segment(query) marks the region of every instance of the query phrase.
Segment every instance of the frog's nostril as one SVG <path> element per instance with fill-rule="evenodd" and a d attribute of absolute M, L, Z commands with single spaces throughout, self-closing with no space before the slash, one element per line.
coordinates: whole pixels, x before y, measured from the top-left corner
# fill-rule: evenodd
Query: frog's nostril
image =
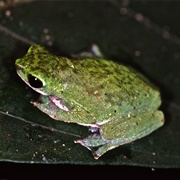
<path fill-rule="evenodd" d="M 28 81 L 31 86 L 35 88 L 39 88 L 43 87 L 43 82 L 36 77 L 31 75 L 30 73 L 28 76 Z"/>

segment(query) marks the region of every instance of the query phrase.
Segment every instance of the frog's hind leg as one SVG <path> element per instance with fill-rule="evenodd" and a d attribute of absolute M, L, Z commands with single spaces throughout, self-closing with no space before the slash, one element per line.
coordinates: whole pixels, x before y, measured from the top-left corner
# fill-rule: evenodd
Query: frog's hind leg
<path fill-rule="evenodd" d="M 93 154 L 95 158 L 96 159 L 97 159 L 106 152 L 112 149 L 121 145 L 126 144 L 141 138 L 148 135 L 160 127 L 164 124 L 164 116 L 162 112 L 160 111 L 150 111 L 141 115 L 135 116 L 133 116 L 122 121 L 122 119 L 108 122 L 110 123 L 105 124 L 101 127 L 101 131 L 100 133 L 102 137 L 106 143 L 98 148 Z"/>
<path fill-rule="evenodd" d="M 85 138 L 86 139 L 76 141 L 76 143 L 79 143 L 87 148 L 92 151 L 94 158 L 97 159 L 105 153 L 110 150 L 121 145 L 129 143 L 133 141 L 141 138 L 149 134 L 155 130 L 163 125 L 164 121 L 164 116 L 162 112 L 160 111 L 150 111 L 141 115 L 129 117 L 126 118 L 128 119 L 119 119 L 112 121 L 109 122 L 103 125 L 102 125 L 100 129 L 96 129 L 92 134 Z"/>

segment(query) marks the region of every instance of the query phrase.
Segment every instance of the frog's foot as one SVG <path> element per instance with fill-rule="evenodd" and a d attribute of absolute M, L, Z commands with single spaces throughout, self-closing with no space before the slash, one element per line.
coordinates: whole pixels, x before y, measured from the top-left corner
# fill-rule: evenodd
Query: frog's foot
<path fill-rule="evenodd" d="M 96 153 L 99 149 L 101 147 L 105 144 L 107 143 L 102 139 L 100 135 L 96 134 L 92 134 L 88 136 L 88 137 L 81 140 L 76 140 L 75 143 L 79 143 L 83 146 L 90 150 L 91 151 L 92 151 L 94 158 L 97 159 L 102 155 L 106 152 L 102 152 L 104 153 L 99 155 L 100 154 Z"/>
<path fill-rule="evenodd" d="M 88 137 L 81 140 L 76 140 L 75 143 L 79 143 L 83 146 L 90 150 L 92 153 L 95 159 L 98 159 L 100 157 L 109 150 L 114 148 L 118 146 L 119 146 L 119 142 L 118 140 L 112 141 L 107 141 L 103 140 L 100 134 L 95 134 L 97 133 L 93 134 L 92 134 L 88 136 Z"/>
<path fill-rule="evenodd" d="M 91 152 L 92 150 L 92 153 L 95 159 L 97 159 L 109 150 L 113 148 L 112 145 L 111 141 L 107 141 L 103 140 L 103 139 L 100 134 L 99 132 L 99 128 L 94 127 L 90 127 L 90 129 L 88 130 L 90 130 L 92 134 L 85 138 L 81 140 L 76 140 L 75 143 L 79 143 L 83 146 L 90 150 Z"/>

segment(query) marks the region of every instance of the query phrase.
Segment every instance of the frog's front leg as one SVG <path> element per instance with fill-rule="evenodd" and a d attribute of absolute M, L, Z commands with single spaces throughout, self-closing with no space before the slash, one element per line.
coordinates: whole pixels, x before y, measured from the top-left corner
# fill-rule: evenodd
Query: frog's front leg
<path fill-rule="evenodd" d="M 109 150 L 121 145 L 126 144 L 141 138 L 149 134 L 163 125 L 164 121 L 164 116 L 162 112 L 160 111 L 149 111 L 141 115 L 131 117 L 127 115 L 127 118 L 120 118 L 109 122 L 109 123 L 105 124 L 100 127 L 99 132 L 93 134 L 82 140 L 75 141 L 79 143 L 87 148 L 92 151 L 93 154 L 95 159 L 97 159 Z"/>
<path fill-rule="evenodd" d="M 84 121 L 87 118 L 80 118 L 82 114 L 87 114 L 86 110 L 82 108 L 83 109 L 76 108 L 70 103 L 68 103 L 64 100 L 63 99 L 53 95 L 48 96 L 40 95 L 39 100 L 35 102 L 30 102 L 35 106 L 43 112 L 45 113 L 52 118 L 56 120 L 62 121 L 70 123 L 85 124 Z M 90 122 L 91 124 L 94 120 L 92 119 L 92 122 Z M 90 116 L 89 119 L 91 116 L 90 114 Z"/>
<path fill-rule="evenodd" d="M 92 114 L 88 112 L 86 108 L 81 108 L 83 107 L 79 104 L 73 104 L 73 102 L 68 102 L 64 100 L 63 99 L 53 95 L 47 96 L 41 95 L 38 102 L 32 102 L 32 104 L 52 118 L 56 120 L 62 121 L 70 123 L 75 123 L 86 126 L 89 126 L 89 124 L 93 124 L 95 126 L 92 127 L 98 127 L 98 125 L 94 124 L 94 120 Z M 88 119 L 89 121 L 86 120 Z"/>
<path fill-rule="evenodd" d="M 55 96 L 48 96 L 40 95 L 39 100 L 36 102 L 30 102 L 33 104 L 43 112 L 50 116 L 52 118 L 58 120 L 60 120 L 60 118 L 64 112 L 65 113 L 70 112 L 71 110 L 62 99 Z"/>
<path fill-rule="evenodd" d="M 88 51 L 83 51 L 77 54 L 71 54 L 71 57 L 76 58 L 85 58 L 89 57 L 94 58 L 103 58 L 104 56 L 99 47 L 97 46 L 99 45 L 93 44 L 92 45 Z"/>

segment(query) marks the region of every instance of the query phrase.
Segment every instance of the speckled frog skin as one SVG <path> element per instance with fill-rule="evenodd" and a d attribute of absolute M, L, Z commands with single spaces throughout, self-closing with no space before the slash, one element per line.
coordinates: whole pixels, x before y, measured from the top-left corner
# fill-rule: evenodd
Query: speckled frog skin
<path fill-rule="evenodd" d="M 42 93 L 41 102 L 34 102 L 34 105 L 54 119 L 66 122 L 73 123 L 89 127 L 90 135 L 84 139 L 75 141 L 92 151 L 95 159 L 97 159 L 102 155 L 109 150 L 124 144 L 126 144 L 143 137 L 149 134 L 164 124 L 164 116 L 162 112 L 157 110 L 161 103 L 160 93 L 145 77 L 136 71 L 129 67 L 124 66 L 116 62 L 100 58 L 69 59 L 64 57 L 58 57 L 50 53 L 43 47 L 39 45 L 32 45 L 25 56 L 16 60 L 17 72 L 20 77 L 33 89 L 41 94 Z"/>

